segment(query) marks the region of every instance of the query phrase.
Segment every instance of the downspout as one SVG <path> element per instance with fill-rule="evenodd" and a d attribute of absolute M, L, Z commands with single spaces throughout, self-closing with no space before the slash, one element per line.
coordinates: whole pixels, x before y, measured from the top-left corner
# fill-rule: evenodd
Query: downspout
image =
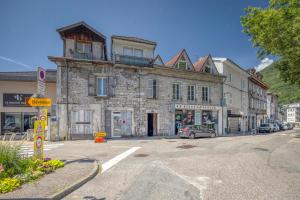
<path fill-rule="evenodd" d="M 139 71 L 139 116 L 138 131 L 140 136 L 140 128 L 141 122 L 140 124 L 141 120 L 140 122 L 141 118 L 141 92 L 140 77 L 140 68 Z"/>
<path fill-rule="evenodd" d="M 224 82 L 226 81 L 226 77 L 225 80 L 223 77 L 222 84 L 222 99 L 221 97 L 222 101 L 221 104 L 222 102 L 222 119 L 221 117 L 222 125 L 222 135 L 225 135 L 224 126 L 224 118 L 223 120 L 224 114 L 224 105 L 225 101 L 224 96 Z"/>
<path fill-rule="evenodd" d="M 69 140 L 70 138 L 70 124 L 69 120 L 70 122 L 69 117 L 69 83 L 68 85 L 69 79 L 69 66 L 67 61 L 66 60 L 65 58 L 65 63 L 67 72 L 66 77 L 66 94 L 67 96 L 66 100 L 67 120 L 67 133 L 66 140 Z"/>

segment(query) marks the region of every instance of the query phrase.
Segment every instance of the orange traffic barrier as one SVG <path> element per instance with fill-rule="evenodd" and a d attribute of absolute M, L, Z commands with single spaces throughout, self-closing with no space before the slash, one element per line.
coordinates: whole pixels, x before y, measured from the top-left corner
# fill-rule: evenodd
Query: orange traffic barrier
<path fill-rule="evenodd" d="M 101 143 L 105 142 L 105 139 L 102 137 L 96 137 L 95 139 L 95 143 Z"/>

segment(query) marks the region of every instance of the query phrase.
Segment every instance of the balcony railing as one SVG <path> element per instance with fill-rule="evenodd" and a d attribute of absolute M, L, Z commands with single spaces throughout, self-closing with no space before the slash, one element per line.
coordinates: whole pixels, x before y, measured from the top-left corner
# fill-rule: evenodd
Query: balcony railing
<path fill-rule="evenodd" d="M 93 60 L 93 57 L 92 53 L 84 53 L 74 52 L 73 57 L 78 59 Z"/>
<path fill-rule="evenodd" d="M 115 63 L 119 63 L 129 65 L 144 66 L 142 67 L 148 66 L 152 66 L 152 63 L 153 59 L 141 57 L 130 56 L 117 54 L 115 56 Z"/>

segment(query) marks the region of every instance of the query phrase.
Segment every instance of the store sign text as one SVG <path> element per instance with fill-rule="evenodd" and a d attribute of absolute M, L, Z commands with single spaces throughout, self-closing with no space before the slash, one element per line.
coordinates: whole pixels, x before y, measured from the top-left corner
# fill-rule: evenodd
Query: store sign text
<path fill-rule="evenodd" d="M 198 105 L 189 105 L 179 104 L 175 104 L 175 109 L 181 109 L 196 110 L 216 110 L 220 109 L 219 107 L 215 106 Z"/>

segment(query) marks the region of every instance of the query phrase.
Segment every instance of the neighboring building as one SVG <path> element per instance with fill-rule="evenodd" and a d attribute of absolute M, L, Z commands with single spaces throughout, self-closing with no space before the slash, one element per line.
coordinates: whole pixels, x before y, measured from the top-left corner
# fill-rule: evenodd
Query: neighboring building
<path fill-rule="evenodd" d="M 267 108 L 267 91 L 269 87 L 262 81 L 263 76 L 253 68 L 254 69 L 249 69 L 248 72 L 250 74 L 249 81 L 249 89 L 248 87 L 249 93 L 249 130 L 257 129 L 260 125 L 260 124 L 265 123 L 268 121 Z"/>
<path fill-rule="evenodd" d="M 72 45 L 65 45 L 64 53 L 71 47 L 72 52 L 78 52 L 77 43 L 83 42 L 91 50 L 83 51 L 87 54 L 79 59 L 73 54 L 66 54 L 62 57 L 49 57 L 49 59 L 57 64 L 57 96 L 58 134 L 61 138 L 73 139 L 80 138 L 91 138 L 95 132 L 106 130 L 109 137 L 168 135 L 176 135 L 179 126 L 191 124 L 211 126 L 215 127 L 218 134 L 222 135 L 222 109 L 221 105 L 222 95 L 222 83 L 224 76 L 219 75 L 210 56 L 202 63 L 195 63 L 195 68 L 190 60 L 186 51 L 182 50 L 178 54 L 165 64 L 159 56 L 154 57 L 156 43 L 136 37 L 112 36 L 112 61 L 107 60 L 105 48 L 97 52 L 104 56 L 96 55 L 92 47 L 96 39 L 99 43 L 97 47 L 106 47 L 104 36 L 83 22 L 57 29 L 64 42 Z"/>
<path fill-rule="evenodd" d="M 231 60 L 227 58 L 212 58 L 217 68 L 219 73 L 227 77 L 223 85 L 223 93 L 225 101 L 224 103 L 225 109 L 227 113 L 227 133 L 243 133 L 248 131 L 248 107 L 249 103 L 248 92 L 248 78 L 250 75 L 243 69 L 238 65 Z"/>
<path fill-rule="evenodd" d="M 286 112 L 286 122 L 292 123 L 297 126 L 299 127 L 300 125 L 300 103 L 294 103 L 292 104 L 284 105 L 283 108 Z"/>
<path fill-rule="evenodd" d="M 267 95 L 267 110 L 268 120 L 270 121 L 274 121 L 279 120 L 278 117 L 279 108 L 278 101 L 278 95 L 270 92 L 268 92 Z"/>
<path fill-rule="evenodd" d="M 26 132 L 28 128 L 29 129 L 33 129 L 33 120 L 37 114 L 36 108 L 32 107 L 26 105 L 25 98 L 31 97 L 36 91 L 37 81 L 36 83 L 37 76 L 36 72 L 32 71 L 27 71 L 25 72 L 0 72 L 0 110 L 1 114 L 0 116 L 1 124 L 0 128 L 1 130 L 1 134 L 9 133 L 13 132 L 18 134 Z M 54 103 L 56 102 L 56 70 L 46 70 L 46 97 L 51 98 Z M 49 109 L 49 114 L 55 115 L 55 105 Z"/>

